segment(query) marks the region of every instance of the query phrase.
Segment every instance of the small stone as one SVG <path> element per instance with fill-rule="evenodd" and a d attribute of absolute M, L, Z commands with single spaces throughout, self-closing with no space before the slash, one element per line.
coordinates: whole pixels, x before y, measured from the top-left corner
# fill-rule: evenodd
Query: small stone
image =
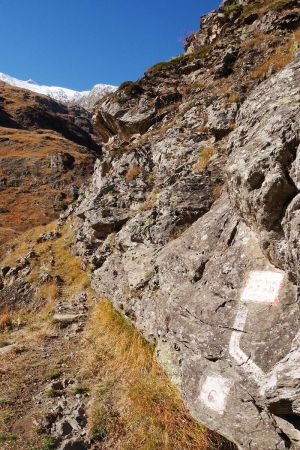
<path fill-rule="evenodd" d="M 56 431 L 58 435 L 58 437 L 64 436 L 68 436 L 72 431 L 73 429 L 69 422 L 65 420 L 61 422 L 60 421 L 57 425 L 56 423 Z"/>
<path fill-rule="evenodd" d="M 56 322 L 64 324 L 70 324 L 76 321 L 78 321 L 81 316 L 80 314 L 66 314 L 60 313 L 62 314 L 55 314 L 53 317 L 53 321 Z"/>

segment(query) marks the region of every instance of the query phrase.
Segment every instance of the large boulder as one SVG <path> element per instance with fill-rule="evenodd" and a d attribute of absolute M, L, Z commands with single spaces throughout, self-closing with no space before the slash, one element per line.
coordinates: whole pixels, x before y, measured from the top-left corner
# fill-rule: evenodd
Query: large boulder
<path fill-rule="evenodd" d="M 97 262 L 92 277 L 93 287 L 101 298 L 108 298 L 133 321 L 147 339 L 156 343 L 158 358 L 172 380 L 177 385 L 188 408 L 197 419 L 227 437 L 242 449 L 270 450 L 290 448 L 299 444 L 299 419 L 300 371 L 299 307 L 297 300 L 297 274 L 299 223 L 299 88 L 300 64 L 297 58 L 287 69 L 257 87 L 242 107 L 238 115 L 236 130 L 231 135 L 227 150 L 230 155 L 227 164 L 227 190 L 216 201 L 215 186 L 222 160 L 210 163 L 210 170 L 191 175 L 183 161 L 180 145 L 181 127 L 176 135 L 176 127 L 151 141 L 152 145 L 110 161 L 111 169 L 98 166 L 89 190 L 77 210 L 81 243 L 86 240 L 86 253 Z M 126 182 L 126 171 L 134 161 L 141 167 L 149 167 L 161 188 L 153 204 L 142 209 L 132 209 L 135 195 L 147 192 L 148 172 L 139 171 L 134 184 Z M 122 189 L 122 208 L 113 210 L 109 220 L 115 223 L 130 208 L 133 214 L 109 235 L 97 236 L 97 226 L 103 227 L 103 209 L 105 205 L 118 205 L 119 197 L 113 194 L 117 186 Z M 184 150 L 191 159 L 193 147 L 189 148 L 186 134 Z M 184 224 L 174 232 L 173 223 Z"/>
<path fill-rule="evenodd" d="M 152 100 L 150 103 L 146 98 L 142 101 L 135 108 L 131 108 L 127 105 L 122 104 L 116 100 L 114 94 L 104 101 L 99 109 L 95 118 L 95 126 L 104 141 L 107 141 L 109 138 L 118 134 L 125 139 L 136 133 L 144 134 L 154 122 L 156 113 L 156 108 Z"/>
<path fill-rule="evenodd" d="M 288 271 L 295 278 L 298 273 L 300 256 L 298 243 L 300 212 L 299 208 L 300 198 L 299 190 L 300 126 L 299 86 L 300 78 L 300 61 L 298 57 L 294 63 L 289 66 L 279 74 L 260 86 L 247 100 L 240 112 L 237 123 L 238 127 L 231 137 L 230 144 L 231 157 L 228 166 L 228 190 L 232 203 L 249 226 L 257 232 L 263 250 L 269 259 L 277 266 Z"/>

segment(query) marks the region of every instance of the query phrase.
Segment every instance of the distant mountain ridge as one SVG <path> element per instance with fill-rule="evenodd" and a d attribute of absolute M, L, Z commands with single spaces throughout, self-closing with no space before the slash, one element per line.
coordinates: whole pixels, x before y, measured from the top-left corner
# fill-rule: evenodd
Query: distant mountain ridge
<path fill-rule="evenodd" d="M 112 92 L 117 89 L 115 86 L 104 84 L 97 84 L 89 91 L 78 91 L 62 87 L 54 86 L 39 85 L 31 79 L 27 81 L 20 80 L 4 73 L 0 73 L 0 80 L 10 85 L 29 90 L 36 93 L 48 96 L 59 102 L 70 104 L 77 104 L 88 110 L 92 109 L 96 101 L 97 101 L 108 92 Z"/>

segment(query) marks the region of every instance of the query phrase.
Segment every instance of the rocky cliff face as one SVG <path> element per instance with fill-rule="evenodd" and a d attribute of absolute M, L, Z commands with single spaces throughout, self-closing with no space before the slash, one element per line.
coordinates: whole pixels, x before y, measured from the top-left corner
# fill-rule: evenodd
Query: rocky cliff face
<path fill-rule="evenodd" d="M 269 450 L 300 447 L 299 408 L 299 317 L 298 296 L 299 248 L 299 97 L 300 55 L 298 51 L 300 15 L 299 1 L 287 0 L 244 2 L 225 1 L 219 9 L 202 19 L 202 29 L 187 39 L 185 55 L 153 67 L 137 82 L 127 82 L 97 106 L 95 125 L 104 142 L 102 159 L 97 162 L 92 180 L 71 212 L 78 222 L 77 250 L 84 264 L 92 269 L 92 284 L 98 295 L 111 300 L 137 327 L 147 339 L 156 343 L 158 358 L 172 380 L 179 388 L 186 404 L 194 417 L 233 441 L 242 449 Z"/>

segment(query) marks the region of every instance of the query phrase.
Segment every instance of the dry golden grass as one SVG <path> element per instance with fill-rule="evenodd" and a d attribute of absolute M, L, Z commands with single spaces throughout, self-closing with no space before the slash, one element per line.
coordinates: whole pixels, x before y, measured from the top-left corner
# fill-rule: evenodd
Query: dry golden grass
<path fill-rule="evenodd" d="M 134 327 L 119 314 L 108 301 L 97 302 L 89 319 L 86 339 L 76 344 L 76 351 L 82 352 L 84 359 L 79 359 L 83 371 L 79 372 L 72 362 L 73 373 L 83 384 L 91 389 L 94 400 L 89 412 L 89 424 L 91 433 L 103 450 L 200 450 L 221 448 L 226 449 L 221 440 L 191 418 L 179 397 L 177 390 L 173 387 L 155 359 L 154 350 L 141 336 Z M 31 261 L 33 269 L 29 277 L 34 285 L 38 287 L 33 304 L 42 297 L 46 300 L 41 309 L 32 312 L 27 306 L 24 322 L 27 326 L 22 328 L 17 344 L 26 347 L 27 351 L 19 354 L 18 367 L 14 361 L 14 377 L 11 381 L 7 376 L 6 381 L 11 396 L 20 400 L 17 407 L 11 405 L 7 410 L 1 408 L 0 419 L 0 433 L 12 432 L 13 419 L 9 415 L 16 414 L 18 407 L 26 417 L 29 402 L 32 396 L 33 385 L 24 381 L 27 376 L 31 377 L 38 363 L 40 384 L 44 382 L 45 374 L 57 367 L 57 362 L 62 353 L 71 360 L 75 348 L 67 341 L 60 343 L 50 340 L 51 344 L 44 340 L 53 330 L 53 325 L 51 320 L 57 299 L 61 296 L 66 297 L 83 290 L 91 294 L 88 274 L 80 268 L 80 261 L 71 254 L 74 224 L 69 222 L 62 229 L 62 236 L 53 240 L 36 244 L 36 239 L 41 233 L 55 229 L 55 223 L 26 233 L 6 260 L 13 263 L 32 247 L 39 257 Z M 51 278 L 58 275 L 64 279 L 64 286 L 58 289 L 50 280 L 41 286 L 37 285 L 38 276 L 46 269 Z M 5 329 L 10 322 L 14 323 L 21 313 L 7 310 L 2 318 L 2 329 Z M 46 342 L 57 347 L 57 354 L 51 354 L 47 360 L 41 359 L 39 355 L 44 349 L 42 342 Z M 0 343 L 7 344 L 10 338 L 9 330 L 0 334 Z M 18 396 L 18 375 L 23 380 L 22 400 Z M 157 194 L 154 190 L 151 196 L 155 199 Z M 18 435 L 18 441 L 25 438 Z M 30 413 L 34 414 L 35 405 Z"/>
<path fill-rule="evenodd" d="M 90 426 L 91 434 L 102 443 L 100 448 L 119 450 L 172 450 L 176 449 L 193 450 L 201 450 L 208 449 L 210 445 L 208 432 L 205 428 L 193 420 L 187 412 L 177 392 L 157 363 L 154 354 L 154 350 L 141 336 L 134 327 L 121 316 L 113 307 L 110 302 L 102 300 L 95 307 L 90 322 L 88 334 L 87 360 L 85 364 L 84 378 L 90 381 L 94 387 L 93 392 L 94 403 L 91 409 L 90 420 Z"/>
<path fill-rule="evenodd" d="M 203 172 L 207 167 L 211 158 L 216 154 L 216 150 L 215 147 L 209 147 L 209 146 L 202 149 L 201 149 L 198 160 L 194 166 L 194 170 L 197 172 Z"/>
<path fill-rule="evenodd" d="M 136 178 L 141 172 L 141 170 L 139 166 L 134 166 L 130 168 L 129 168 L 125 176 L 126 181 L 129 182 Z"/>
<path fill-rule="evenodd" d="M 11 242 L 12 249 L 1 261 L 1 266 L 12 266 L 16 264 L 17 259 L 26 255 L 27 252 L 34 246 L 39 235 L 43 234 L 42 233 L 54 231 L 56 227 L 56 222 L 52 222 L 45 226 L 38 226 L 25 232 L 21 235 L 15 240 Z"/>
<path fill-rule="evenodd" d="M 139 212 L 146 211 L 152 209 L 154 205 L 152 199 L 151 201 L 151 197 L 150 199 L 148 199 L 143 202 L 138 203 L 133 205 L 132 207 L 133 211 Z"/>
<path fill-rule="evenodd" d="M 13 322 L 13 318 L 12 313 L 10 310 L 6 305 L 1 312 L 0 315 L 0 331 L 2 332 L 12 327 Z"/>
<path fill-rule="evenodd" d="M 243 12 L 241 16 L 241 18 L 247 17 L 248 15 L 253 14 L 257 14 L 261 16 L 271 9 L 274 9 L 282 5 L 288 4 L 291 0 L 255 0 L 243 8 Z"/>
<path fill-rule="evenodd" d="M 244 51 L 252 50 L 252 49 L 262 45 L 262 44 L 266 43 L 270 40 L 270 36 L 267 35 L 261 32 L 256 32 L 251 39 L 246 40 L 248 41 L 243 41 L 241 45 L 241 49 Z"/>
<path fill-rule="evenodd" d="M 63 282 L 62 286 L 60 289 L 60 295 L 67 294 L 65 295 L 71 296 L 88 288 L 90 284 L 89 276 L 87 272 L 81 269 L 81 263 L 80 259 L 71 254 L 71 249 L 74 241 L 73 236 L 73 230 L 74 224 L 71 222 L 67 222 L 61 230 L 61 237 L 59 237 L 54 240 L 43 242 L 35 245 L 34 250 L 39 256 L 38 261 L 30 275 L 30 279 L 36 280 L 40 272 L 41 267 L 46 267 L 48 275 L 53 278 L 58 275 L 62 278 Z M 56 298 L 56 290 L 54 285 L 50 281 L 49 285 L 42 285 L 38 293 L 40 296 L 44 294 L 51 298 Z M 51 289 L 47 292 L 47 286 Z M 52 262 L 50 263 L 49 258 L 51 257 Z"/>
<path fill-rule="evenodd" d="M 0 348 L 9 345 L 11 342 L 10 336 L 9 334 L 9 330 L 1 330 L 0 337 Z"/>
<path fill-rule="evenodd" d="M 228 101 L 231 103 L 238 103 L 240 101 L 240 97 L 239 94 L 238 94 L 234 92 L 230 92 L 228 97 Z"/>
<path fill-rule="evenodd" d="M 300 28 L 297 28 L 299 29 L 295 31 L 294 34 L 294 40 L 298 43 L 296 44 L 300 44 Z"/>
<path fill-rule="evenodd" d="M 73 242 L 73 223 L 69 222 L 62 228 L 62 236 L 55 239 L 37 244 L 36 241 L 40 234 L 54 230 L 56 226 L 55 221 L 47 226 L 43 227 L 38 227 L 32 230 L 25 232 L 19 239 L 11 252 L 1 263 L 2 266 L 8 265 L 13 267 L 19 258 L 24 256 L 28 251 L 33 249 L 37 256 L 31 260 L 31 271 L 29 275 L 25 277 L 25 281 L 31 283 L 35 288 L 35 292 L 31 304 L 21 309 L 16 305 L 13 311 L 6 308 L 0 316 L 0 330 L 10 327 L 12 328 L 19 323 L 23 324 L 25 323 L 30 327 L 38 328 L 43 327 L 51 322 L 52 317 L 56 302 L 60 297 L 64 296 L 69 297 L 84 290 L 89 290 L 90 286 L 90 281 L 88 273 L 80 268 L 80 259 L 72 255 L 70 250 Z M 40 276 L 45 274 L 45 271 L 49 276 L 49 280 L 42 283 L 38 283 Z M 61 287 L 54 281 L 58 275 L 63 281 Z"/>
<path fill-rule="evenodd" d="M 156 188 L 153 188 L 151 192 L 149 197 L 143 202 L 136 203 L 132 208 L 134 211 L 139 212 L 146 211 L 152 209 L 157 201 L 158 197 L 158 192 Z"/>
<path fill-rule="evenodd" d="M 49 282 L 47 282 L 39 286 L 39 287 L 36 291 L 34 297 L 34 299 L 43 298 L 48 302 L 52 301 L 58 298 L 59 294 L 59 290 L 57 284 L 53 281 Z"/>
<path fill-rule="evenodd" d="M 223 186 L 219 184 L 215 184 L 217 185 L 213 186 L 212 192 L 213 196 L 213 198 L 215 201 L 219 199 L 221 197 L 222 191 Z"/>
<path fill-rule="evenodd" d="M 71 361 L 68 370 L 72 377 L 76 377 L 81 358 L 74 359 L 74 355 L 82 350 L 83 342 L 78 342 L 78 336 L 73 343 L 63 338 L 62 341 L 47 339 L 56 329 L 52 319 L 57 300 L 62 296 L 66 298 L 76 292 L 85 289 L 90 294 L 89 275 L 80 269 L 80 261 L 72 255 L 70 251 L 73 233 L 73 223 L 67 223 L 62 230 L 62 237 L 49 241 L 37 244 L 36 239 L 42 233 L 55 230 L 56 223 L 24 233 L 15 244 L 13 251 L 6 258 L 5 262 L 13 265 L 31 249 L 38 255 L 30 260 L 32 271 L 24 280 L 31 283 L 36 292 L 31 303 L 25 307 L 5 308 L 0 315 L 0 347 L 13 343 L 17 346 L 2 360 L 0 370 L 0 442 L 9 442 L 12 437 L 12 433 L 16 432 L 12 446 L 2 447 L 7 450 L 37 448 L 45 448 L 41 446 L 29 445 L 40 438 L 34 431 L 34 423 L 30 426 L 32 418 L 41 413 L 33 399 L 39 390 L 43 391 L 47 373 L 52 369 L 56 368 L 61 356 Z M 54 277 L 58 275 L 63 279 L 65 284 L 61 287 L 54 282 Z M 26 431 L 18 428 L 19 417 L 26 422 Z M 40 283 L 40 275 L 44 275 L 46 270 L 50 278 L 44 283 Z M 9 400 L 8 404 L 1 403 L 1 398 L 5 395 Z M 46 359 L 44 353 L 48 352 Z"/>
<path fill-rule="evenodd" d="M 217 92 L 219 94 L 227 94 L 229 93 L 231 88 L 231 84 L 227 82 L 224 83 L 220 85 L 217 85 L 214 92 Z"/>
<path fill-rule="evenodd" d="M 288 65 L 291 61 L 294 55 L 295 49 L 295 41 L 292 39 L 291 41 L 277 48 L 275 52 L 272 56 L 259 66 L 250 73 L 250 77 L 253 79 L 261 79 L 265 78 L 269 75 L 275 73 L 279 71 Z M 298 37 L 298 31 L 296 35 Z"/>

